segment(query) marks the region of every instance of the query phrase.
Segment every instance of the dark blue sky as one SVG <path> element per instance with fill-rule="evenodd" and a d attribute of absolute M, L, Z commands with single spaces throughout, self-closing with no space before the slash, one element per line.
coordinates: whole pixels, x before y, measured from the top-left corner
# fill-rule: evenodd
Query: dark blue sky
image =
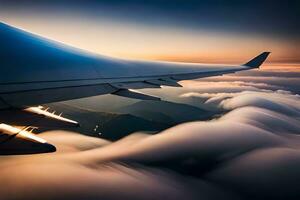
<path fill-rule="evenodd" d="M 266 35 L 285 38 L 298 39 L 300 32 L 299 16 L 300 10 L 300 1 L 283 0 L 279 1 L 274 0 L 270 1 L 253 0 L 249 1 L 229 0 L 140 0 L 121 0 L 81 1 L 24 1 L 0 0 L 2 9 L 28 10 L 34 12 L 38 10 L 48 12 L 77 12 L 83 14 L 87 17 L 97 18 L 97 16 L 113 18 L 129 21 L 135 23 L 141 23 L 149 25 L 173 26 L 191 29 L 207 29 L 219 31 L 249 33 L 253 34 Z"/>

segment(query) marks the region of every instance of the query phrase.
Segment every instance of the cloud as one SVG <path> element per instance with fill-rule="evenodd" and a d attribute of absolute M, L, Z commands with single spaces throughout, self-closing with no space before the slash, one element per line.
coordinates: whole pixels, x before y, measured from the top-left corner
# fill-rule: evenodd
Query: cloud
<path fill-rule="evenodd" d="M 220 106 L 224 108 L 225 109 L 232 110 L 236 108 L 248 106 L 253 106 L 263 108 L 280 112 L 286 114 L 290 114 L 295 116 L 299 114 L 299 97 L 296 95 L 289 95 L 278 93 L 260 93 L 246 92 L 242 92 L 241 94 L 235 95 L 231 98 L 222 100 L 220 104 Z M 210 100 L 206 101 L 209 102 Z"/>
<path fill-rule="evenodd" d="M 297 78 L 297 73 L 293 72 L 286 72 L 285 76 L 281 76 L 280 77 L 281 73 L 275 72 L 269 72 L 268 76 L 265 76 L 264 73 L 260 72 L 255 72 L 258 74 L 248 72 L 249 74 L 245 73 L 244 75 L 236 74 L 223 76 L 211 77 L 197 80 L 197 82 L 209 82 L 214 85 L 215 84 L 222 84 L 222 82 L 228 82 L 232 84 L 237 83 L 245 83 L 244 86 L 250 86 L 261 89 L 277 90 L 280 89 L 287 90 L 291 91 L 295 93 L 299 93 L 300 91 L 300 84 L 298 76 Z M 239 85 L 242 86 L 244 85 Z"/>
<path fill-rule="evenodd" d="M 201 92 L 232 92 L 245 91 L 245 90 L 249 91 L 270 90 L 274 90 L 283 89 L 283 88 L 279 86 L 275 86 L 268 84 L 242 81 L 230 81 L 232 80 L 227 81 L 222 79 L 220 80 L 215 80 L 217 81 L 211 80 L 205 81 L 201 80 L 193 81 L 186 81 L 181 84 L 186 88 L 183 89 L 188 90 L 189 90 Z"/>
<path fill-rule="evenodd" d="M 50 154 L 23 156 L 9 156 L 0 158 L 0 173 L 2 184 L 0 191 L 2 199 L 133 199 L 278 199 L 298 199 L 300 195 L 297 185 L 300 179 L 298 171 L 300 167 L 300 119 L 300 111 L 299 96 L 280 91 L 275 93 L 267 92 L 244 92 L 227 94 L 206 94 L 207 102 L 230 112 L 219 118 L 204 122 L 192 122 L 179 125 L 166 130 L 154 135 L 149 135 L 142 133 L 136 133 L 118 141 L 112 143 L 108 141 L 67 132 L 55 131 L 43 133 L 41 136 L 58 147 L 58 153 Z"/>
<path fill-rule="evenodd" d="M 290 91 L 284 90 L 275 90 L 275 91 L 263 89 L 252 90 L 242 91 L 241 87 L 241 91 L 235 90 L 226 92 L 222 92 L 218 93 L 214 92 L 209 93 L 191 92 L 184 93 L 178 96 L 181 98 L 186 99 L 186 101 L 193 99 L 195 103 L 199 99 L 198 103 L 202 103 L 206 106 L 211 106 L 221 108 L 227 110 L 233 109 L 231 104 L 234 104 L 234 108 L 238 107 L 236 104 L 239 102 L 242 106 L 246 106 L 244 104 L 256 106 L 259 104 L 263 104 L 264 101 L 268 101 L 267 98 L 269 97 L 278 99 L 279 102 L 282 95 L 290 95 L 291 99 L 288 104 L 295 104 L 298 100 L 299 95 L 293 95 Z M 231 99 L 226 103 L 225 99 Z M 259 95 L 260 101 L 258 101 L 258 93 Z M 242 98 L 246 100 L 238 100 Z M 259 106 L 263 108 L 263 105 Z M 251 101 L 254 99 L 254 102 Z M 218 104 L 222 103 L 222 105 Z M 233 103 L 231 102 L 236 101 Z"/>

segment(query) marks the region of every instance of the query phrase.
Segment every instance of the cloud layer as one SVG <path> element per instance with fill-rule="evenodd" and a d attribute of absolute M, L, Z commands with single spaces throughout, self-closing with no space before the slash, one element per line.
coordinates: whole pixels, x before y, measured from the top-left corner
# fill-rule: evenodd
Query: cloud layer
<path fill-rule="evenodd" d="M 88 137 L 74 133 L 59 131 L 46 132 L 40 136 L 57 146 L 58 152 L 54 154 L 26 156 L 19 157 L 11 156 L 0 158 L 0 175 L 2 183 L 0 189 L 1 199 L 151 199 L 287 199 L 299 199 L 300 193 L 297 186 L 300 180 L 299 170 L 300 166 L 300 97 L 283 91 L 272 92 L 253 92 L 204 94 L 201 98 L 205 98 L 206 104 L 221 110 L 229 112 L 219 118 L 204 122 L 194 122 L 178 125 L 154 135 L 149 135 L 142 133 L 136 133 L 113 143 L 101 139 Z"/>

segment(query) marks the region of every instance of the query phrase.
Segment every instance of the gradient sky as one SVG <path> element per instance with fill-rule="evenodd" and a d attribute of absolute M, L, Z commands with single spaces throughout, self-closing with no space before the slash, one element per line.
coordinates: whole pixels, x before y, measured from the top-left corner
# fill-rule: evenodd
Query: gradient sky
<path fill-rule="evenodd" d="M 225 63 L 237 63 L 244 62 L 262 51 L 271 51 L 272 55 L 269 61 L 274 62 L 296 63 L 300 62 L 300 54 L 298 50 L 300 43 L 300 26 L 299 21 L 300 5 L 299 1 L 222 1 L 168 0 L 145 0 L 141 1 L 135 0 L 71 1 L 6 1 L 0 0 L 0 20 L 4 22 L 43 36 L 69 44 L 87 50 L 102 54 L 127 58 L 169 60 L 176 61 Z"/>

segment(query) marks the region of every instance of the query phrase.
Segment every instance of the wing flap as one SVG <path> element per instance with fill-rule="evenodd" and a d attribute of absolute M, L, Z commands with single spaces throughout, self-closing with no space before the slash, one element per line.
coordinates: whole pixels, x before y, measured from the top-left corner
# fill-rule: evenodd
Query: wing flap
<path fill-rule="evenodd" d="M 120 96 L 124 97 L 137 99 L 144 100 L 149 100 L 158 101 L 162 100 L 158 97 L 149 95 L 139 92 L 133 90 L 123 89 L 119 89 L 119 90 L 111 94 Z"/>
<path fill-rule="evenodd" d="M 152 88 L 160 88 L 160 85 L 154 84 L 144 81 L 134 81 L 132 82 L 124 82 L 114 83 L 110 83 L 110 85 L 116 88 L 121 89 L 135 89 Z"/>
<path fill-rule="evenodd" d="M 161 79 L 146 80 L 145 82 L 157 85 L 159 86 L 162 85 L 174 87 L 182 87 L 181 85 L 176 82 L 176 80 L 173 80 L 169 78 L 159 78 Z"/>

